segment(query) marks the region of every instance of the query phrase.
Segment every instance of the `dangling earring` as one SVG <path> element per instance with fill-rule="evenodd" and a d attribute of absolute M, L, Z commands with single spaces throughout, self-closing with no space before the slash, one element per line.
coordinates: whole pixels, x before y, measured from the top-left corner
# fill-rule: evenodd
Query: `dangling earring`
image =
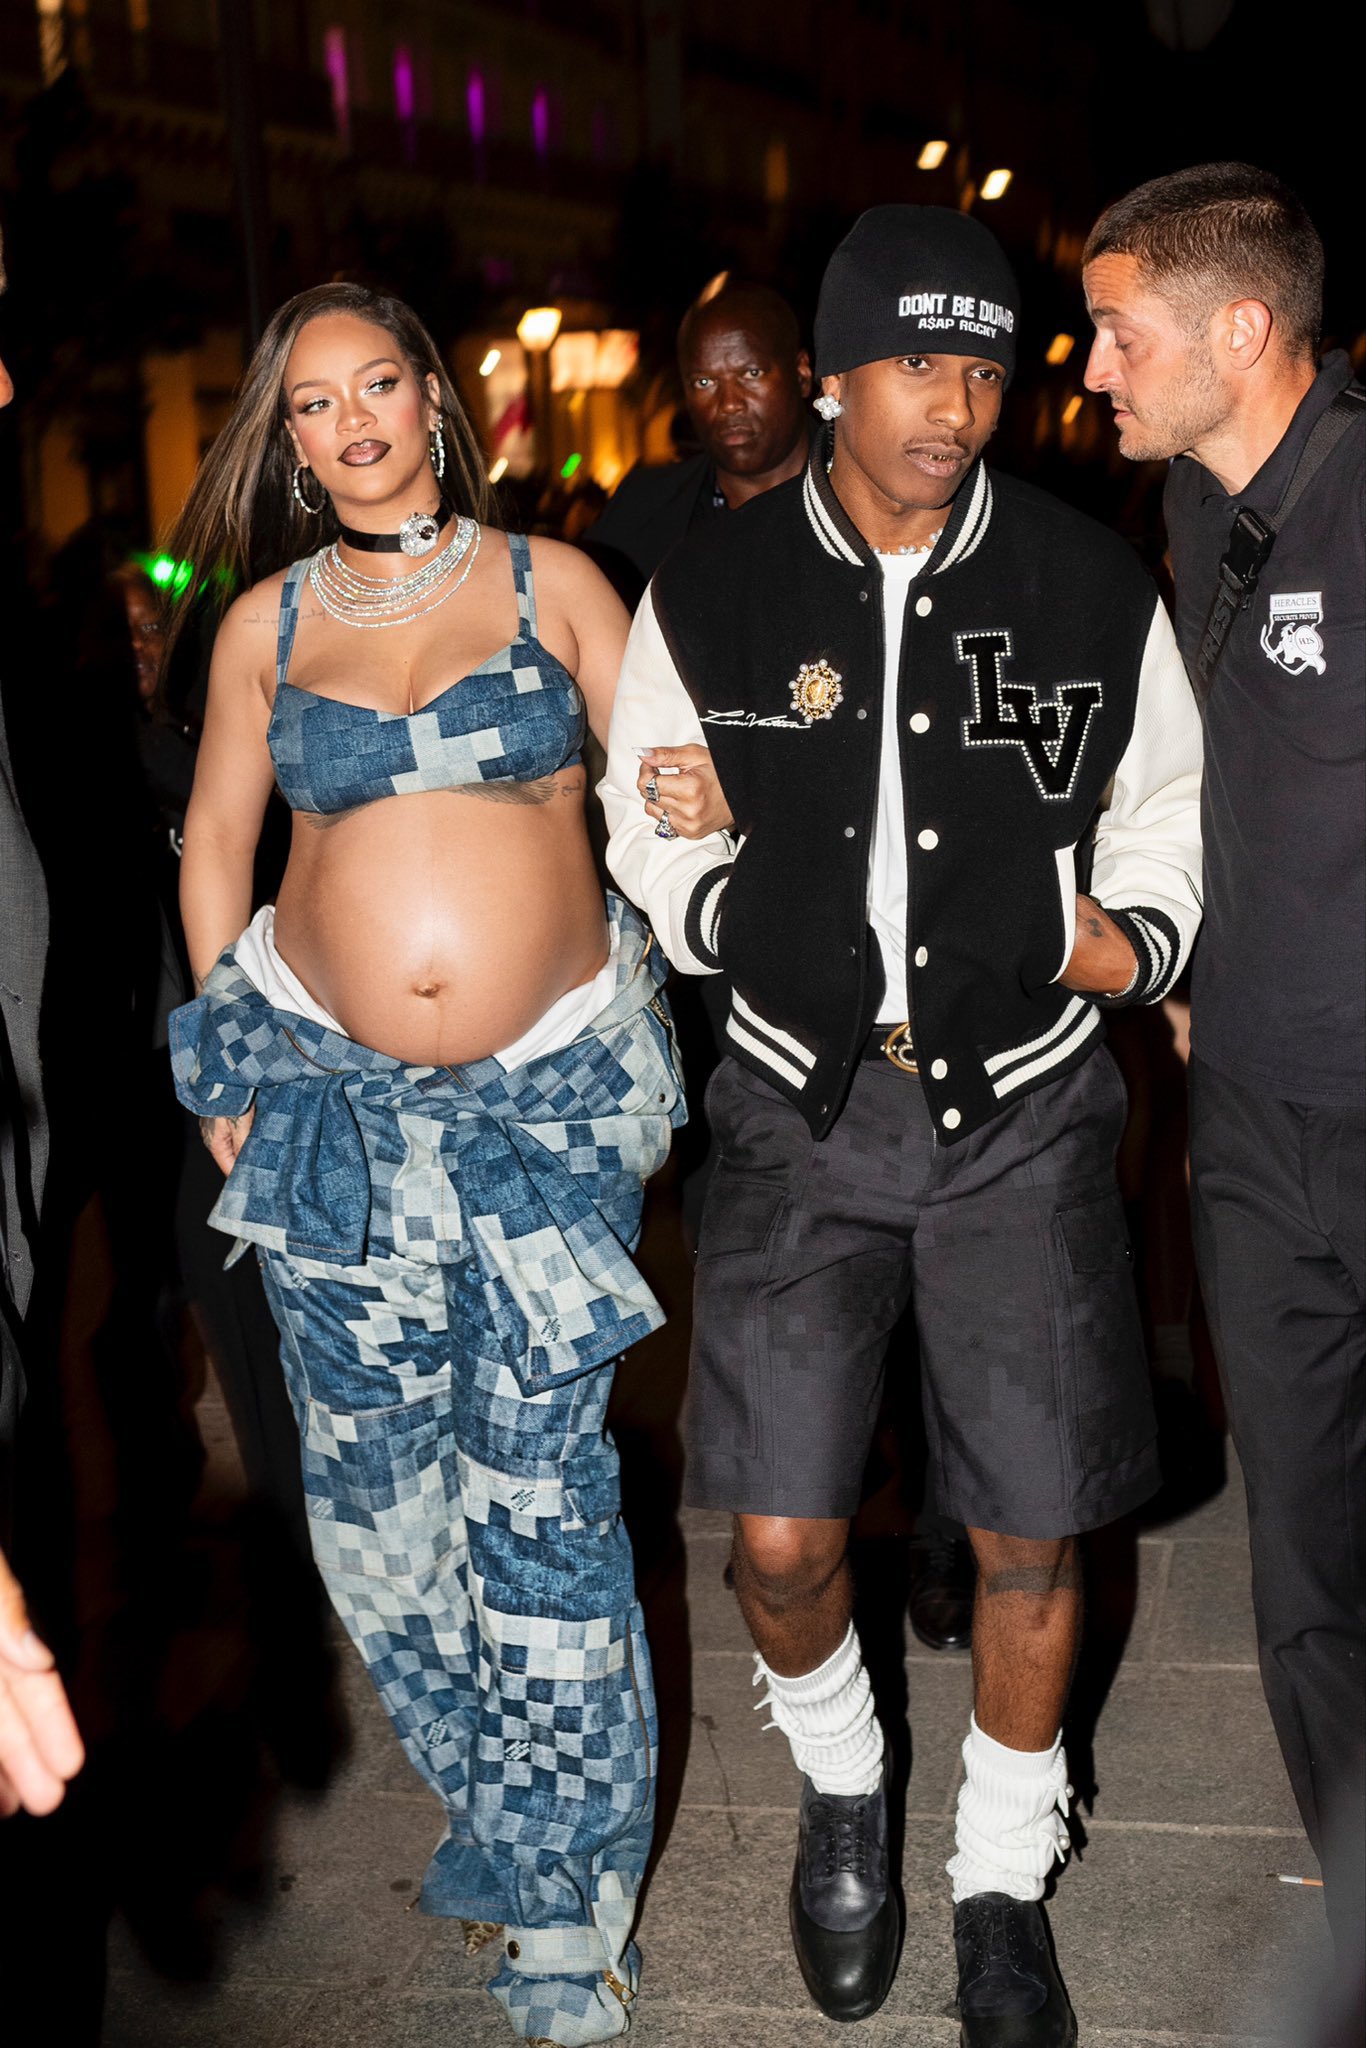
<path fill-rule="evenodd" d="M 444 478 L 446 463 L 446 454 L 441 421 L 432 431 L 430 452 L 433 471 L 438 482 Z"/>
<path fill-rule="evenodd" d="M 293 476 L 293 496 L 303 511 L 310 516 L 318 516 L 326 506 L 327 496 L 325 488 L 320 485 L 321 501 L 316 505 L 309 504 L 304 494 L 301 480 L 312 474 L 310 467 L 304 463 L 300 463 L 295 468 Z"/>
<path fill-rule="evenodd" d="M 830 394 L 822 394 L 813 401 L 814 410 L 827 423 L 832 422 L 843 414 L 844 409 L 839 399 Z"/>

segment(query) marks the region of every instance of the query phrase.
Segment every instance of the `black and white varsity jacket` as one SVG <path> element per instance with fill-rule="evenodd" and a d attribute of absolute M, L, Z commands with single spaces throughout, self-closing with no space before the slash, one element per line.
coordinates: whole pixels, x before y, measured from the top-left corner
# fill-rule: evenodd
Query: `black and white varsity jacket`
<path fill-rule="evenodd" d="M 1098 1005 L 1059 986 L 1075 938 L 1076 852 L 1100 805 L 1090 891 L 1125 929 L 1141 965 L 1129 1002 L 1157 1001 L 1187 957 L 1200 919 L 1200 719 L 1168 618 L 1127 544 L 1063 503 L 977 464 L 963 483 L 942 536 L 907 596 L 899 679 L 899 725 L 909 871 L 907 963 L 920 1082 L 940 1137 L 961 1140 L 1013 1099 L 1081 1064 L 1104 1033 Z M 870 852 L 879 781 L 884 656 L 880 569 L 815 457 L 807 473 L 687 540 L 658 570 L 635 617 L 617 693 L 602 795 L 610 829 L 608 864 L 680 970 L 729 976 L 728 1051 L 798 1105 L 818 1138 L 836 1119 L 883 992 L 881 957 L 867 921 Z M 710 747 L 736 828 L 700 841 L 659 839 L 637 793 L 638 747 L 692 743 Z"/>

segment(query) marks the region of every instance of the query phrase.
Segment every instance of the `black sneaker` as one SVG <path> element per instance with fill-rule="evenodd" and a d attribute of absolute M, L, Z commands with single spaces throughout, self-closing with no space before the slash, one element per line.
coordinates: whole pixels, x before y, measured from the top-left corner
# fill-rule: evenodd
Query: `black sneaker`
<path fill-rule="evenodd" d="M 840 1796 L 818 1793 L 808 1778 L 803 1780 L 797 1855 L 790 1895 L 790 1923 L 795 1953 L 809 1993 L 826 2016 L 837 2021 L 858 2021 L 874 2013 L 884 2003 L 894 1978 L 900 1943 L 900 1913 L 889 1883 L 887 1847 L 886 1768 L 877 1788 L 868 1795 Z"/>
<path fill-rule="evenodd" d="M 960 2048 L 1074 2048 L 1077 2038 L 1076 2022 L 1055 1965 L 1041 1906 L 992 1891 L 972 1897 L 954 1908 L 954 1938 L 959 1973 Z"/>
<path fill-rule="evenodd" d="M 919 1641 L 934 1650 L 966 1650 L 970 1648 L 977 1576 L 975 1558 L 968 1538 L 937 1534 L 922 1545 L 912 1544 L 912 1581 L 907 1610 L 913 1631 Z"/>

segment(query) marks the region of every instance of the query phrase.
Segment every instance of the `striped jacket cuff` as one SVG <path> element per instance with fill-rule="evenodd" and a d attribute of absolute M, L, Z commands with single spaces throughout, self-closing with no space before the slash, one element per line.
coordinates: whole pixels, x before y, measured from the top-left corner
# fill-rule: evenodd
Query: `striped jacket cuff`
<path fill-rule="evenodd" d="M 723 865 L 710 868 L 694 889 L 686 910 L 684 922 L 684 939 L 690 951 L 709 968 L 719 969 L 721 964 L 717 950 L 719 923 L 726 885 L 730 878 L 733 862 L 728 862 Z"/>
<path fill-rule="evenodd" d="M 1138 974 L 1131 987 L 1118 996 L 1099 995 L 1091 998 L 1105 1008 L 1117 1009 L 1157 1002 L 1166 994 L 1177 977 L 1181 963 L 1181 936 L 1173 920 L 1164 912 L 1150 906 L 1122 909 L 1105 906 L 1106 914 L 1127 937 L 1134 950 L 1138 964 Z"/>

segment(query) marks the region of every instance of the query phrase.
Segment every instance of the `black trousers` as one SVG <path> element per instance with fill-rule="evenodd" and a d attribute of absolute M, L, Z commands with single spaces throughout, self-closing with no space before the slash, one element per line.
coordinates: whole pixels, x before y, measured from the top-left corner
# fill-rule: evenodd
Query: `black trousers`
<path fill-rule="evenodd" d="M 1246 1476 L 1260 1666 L 1268 1704 L 1305 1827 L 1325 1873 L 1325 1900 L 1342 1962 L 1350 1970 L 1359 1961 L 1366 1909 L 1366 1114 L 1275 1101 L 1196 1061 L 1191 1065 L 1191 1145 L 1196 1255 L 1205 1302 L 1226 1385 L 1232 1432 Z"/>

